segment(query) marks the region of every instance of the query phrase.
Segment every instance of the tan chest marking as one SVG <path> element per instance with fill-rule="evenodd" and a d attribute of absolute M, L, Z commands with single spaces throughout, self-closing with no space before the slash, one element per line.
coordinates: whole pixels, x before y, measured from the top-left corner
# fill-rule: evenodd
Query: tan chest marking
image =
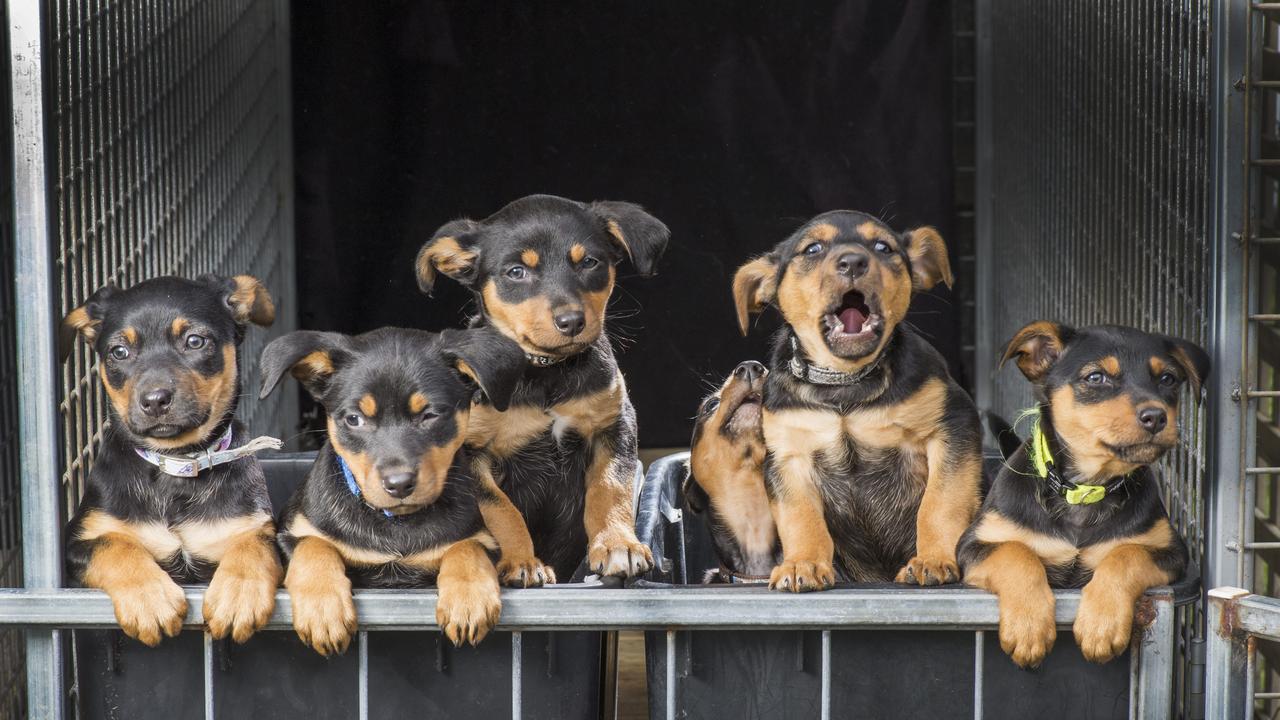
<path fill-rule="evenodd" d="M 101 512 L 95 512 L 86 516 L 77 539 L 88 541 L 113 533 L 130 537 L 158 561 L 168 560 L 181 553 L 191 557 L 216 563 L 220 561 L 233 542 L 244 533 L 260 531 L 271 523 L 271 517 L 265 513 L 248 516 L 205 521 L 195 521 L 169 526 L 162 522 L 130 523 Z"/>
<path fill-rule="evenodd" d="M 1146 531 L 1137 535 L 1112 539 L 1081 549 L 1065 539 L 1040 534 L 1021 526 L 993 511 L 986 514 L 980 521 L 975 533 L 976 538 L 983 543 L 996 544 L 1006 542 L 1017 542 L 1031 549 L 1046 566 L 1061 566 L 1077 560 L 1086 568 L 1094 569 L 1118 546 L 1135 545 L 1154 550 L 1167 548 L 1172 541 L 1172 530 L 1167 521 L 1162 519 Z"/>
<path fill-rule="evenodd" d="M 335 548 L 348 566 L 359 567 L 371 567 L 393 563 L 431 573 L 438 572 L 441 560 L 453 543 L 439 546 L 415 553 L 405 555 L 355 547 L 335 539 L 322 532 L 303 516 L 299 514 L 291 522 L 287 531 L 296 538 L 313 537 L 323 540 Z M 497 550 L 497 544 L 487 531 L 482 531 L 460 541 L 475 540 L 489 550 Z"/>
<path fill-rule="evenodd" d="M 599 392 L 565 401 L 546 410 L 531 406 L 515 406 L 501 413 L 488 406 L 473 406 L 467 432 L 467 444 L 472 447 L 483 448 L 500 457 L 512 454 L 549 429 L 559 442 L 566 432 L 572 431 L 589 440 L 599 431 L 613 424 L 621 413 L 622 400 L 625 395 L 625 385 L 620 377 L 611 386 Z"/>
<path fill-rule="evenodd" d="M 84 541 L 92 541 L 109 534 L 116 534 L 124 536 L 141 546 L 157 561 L 164 561 L 172 558 L 182 551 L 182 543 L 178 536 L 170 530 L 168 526 L 161 522 L 127 522 L 103 512 L 94 511 L 86 515 L 78 532 L 77 539 Z"/>

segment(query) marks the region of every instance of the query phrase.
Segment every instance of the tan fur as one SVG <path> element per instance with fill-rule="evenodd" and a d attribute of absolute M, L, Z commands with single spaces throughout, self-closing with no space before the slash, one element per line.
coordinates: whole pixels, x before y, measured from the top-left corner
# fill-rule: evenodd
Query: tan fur
<path fill-rule="evenodd" d="M 908 255 L 912 261 L 913 283 L 917 289 L 928 290 L 940 282 L 949 288 L 953 285 L 954 280 L 945 243 L 939 233 L 933 227 L 922 227 L 908 232 Z"/>
<path fill-rule="evenodd" d="M 513 453 L 544 432 L 551 424 L 552 418 L 545 410 L 531 406 L 513 406 L 504 412 L 500 412 L 487 405 L 477 405 L 472 408 L 467 430 L 467 444 L 472 447 L 483 448 L 497 456 L 504 457 Z"/>
<path fill-rule="evenodd" d="M 535 268 L 538 266 L 540 259 L 539 255 L 535 250 L 527 249 L 522 251 L 520 257 L 523 264 L 530 268 Z"/>
<path fill-rule="evenodd" d="M 93 541 L 108 535 L 114 535 L 125 538 L 138 547 L 143 548 L 153 560 L 162 562 L 172 558 L 182 551 L 182 540 L 162 522 L 131 522 L 119 519 L 105 512 L 95 510 L 86 513 L 80 526 L 76 539 L 83 541 Z"/>
<path fill-rule="evenodd" d="M 304 383 L 332 375 L 335 370 L 331 357 L 326 351 L 318 350 L 310 353 L 294 364 L 290 371 L 292 376 Z"/>
<path fill-rule="evenodd" d="M 126 634 L 152 647 L 157 646 L 163 636 L 174 637 L 180 632 L 188 608 L 183 591 L 156 562 L 151 552 L 139 543 L 137 535 L 109 532 L 95 537 L 98 542 L 94 550 L 83 578 L 84 586 L 105 590 L 111 598 L 117 621 Z"/>
<path fill-rule="evenodd" d="M 448 546 L 431 548 L 417 553 L 405 555 L 352 546 L 335 539 L 315 527 L 305 516 L 299 514 L 294 517 L 286 531 L 293 536 L 300 538 L 317 538 L 322 540 L 338 554 L 345 564 L 355 567 L 369 567 L 394 563 L 407 567 L 430 573 L 438 572 L 439 563 Z M 491 550 L 500 549 L 488 531 L 482 531 L 468 539 L 474 540 Z"/>
<path fill-rule="evenodd" d="M 224 537 L 214 543 L 225 548 L 204 598 L 203 616 L 210 633 L 215 639 L 230 636 L 238 643 L 244 642 L 267 623 L 274 609 L 275 592 L 281 581 L 283 572 L 275 544 L 274 524 L 267 518 L 265 523 L 237 534 Z"/>
<path fill-rule="evenodd" d="M 96 337 L 102 321 L 91 318 L 86 308 L 82 306 L 75 309 L 68 313 L 62 322 L 64 327 L 80 335 L 86 343 L 92 343 Z"/>
<path fill-rule="evenodd" d="M 367 417 L 371 418 L 376 416 L 378 408 L 376 400 L 371 394 L 364 394 L 359 400 L 357 404 L 360 411 Z"/>
<path fill-rule="evenodd" d="M 742 334 L 746 335 L 749 328 L 749 315 L 761 312 L 775 297 L 777 289 L 777 262 L 771 256 L 762 256 L 743 265 L 735 273 L 733 284 L 733 294 L 739 327 Z"/>
<path fill-rule="evenodd" d="M 1054 616 L 1055 600 L 1040 556 L 1025 544 L 1013 540 L 1000 542 L 983 561 L 968 569 L 965 576 L 966 583 L 984 589 L 997 595 L 1000 609 L 999 637 L 1002 649 L 1021 667 L 1037 667 L 1053 645 L 1056 638 Z"/>
<path fill-rule="evenodd" d="M 569 255 L 571 262 L 575 263 L 580 263 L 586 256 L 586 248 L 580 244 L 575 244 L 570 248 Z"/>
<path fill-rule="evenodd" d="M 1171 351 L 1171 354 L 1177 363 L 1181 366 L 1187 377 L 1190 384 L 1193 398 L 1199 398 L 1202 380 L 1197 370 L 1195 365 L 1185 351 L 1180 347 L 1175 346 Z"/>
<path fill-rule="evenodd" d="M 261 513 L 253 515 L 215 520 L 190 521 L 174 526 L 171 533 L 179 539 L 184 550 L 195 557 L 218 564 L 242 535 L 259 535 L 265 532 L 274 536 L 274 524 L 269 514 Z"/>
<path fill-rule="evenodd" d="M 408 409 L 411 414 L 416 415 L 424 411 L 429 403 L 426 396 L 417 392 L 413 392 L 410 396 L 408 403 Z M 466 364 L 459 360 L 459 367 Z"/>
<path fill-rule="evenodd" d="M 248 275 L 238 275 L 233 278 L 236 288 L 231 295 L 229 301 L 237 321 L 241 323 L 251 322 L 262 327 L 270 326 L 274 322 L 275 310 L 273 301 L 268 291 L 256 278 Z"/>
<path fill-rule="evenodd" d="M 996 511 L 988 511 L 980 519 L 975 530 L 975 538 L 982 543 L 994 544 L 1016 543 L 1026 548 L 1036 556 L 1043 565 L 1058 566 L 1067 564 L 1077 559 L 1078 551 L 1075 545 L 1067 540 L 1034 532 L 1006 518 Z M 966 575 L 966 581 L 971 580 Z"/>
<path fill-rule="evenodd" d="M 455 278 L 472 267 L 477 257 L 476 253 L 463 249 L 454 237 L 445 236 L 437 239 L 418 255 L 415 266 L 419 279 L 428 287 L 434 284 L 437 270 L 447 276 Z"/>
<path fill-rule="evenodd" d="M 621 244 L 628 254 L 629 258 L 631 255 L 631 250 L 628 242 L 619 224 L 614 219 L 608 219 L 606 222 L 607 231 Z M 575 263 L 580 261 L 580 258 L 574 260 Z M 583 253 L 585 256 L 585 248 Z"/>
<path fill-rule="evenodd" d="M 732 535 L 747 554 L 764 557 L 772 552 L 777 535 L 764 482 L 765 447 L 761 438 L 744 436 L 731 440 L 719 431 L 727 420 L 723 404 L 706 422 L 703 431 L 691 449 L 690 466 L 691 472 Z"/>
<path fill-rule="evenodd" d="M 1140 427 L 1132 399 L 1127 395 L 1120 395 L 1098 403 L 1077 404 L 1071 386 L 1063 386 L 1052 392 L 1051 400 L 1055 430 L 1070 451 L 1075 468 L 1086 481 L 1123 476 L 1141 465 L 1118 459 L 1107 446 L 1123 446 L 1152 440 L 1152 436 Z M 1177 443 L 1177 422 L 1170 422 L 1153 440 L 1167 448 Z M 1170 407 L 1160 404 L 1173 417 L 1177 416 Z"/>
<path fill-rule="evenodd" d="M 284 583 L 289 593 L 293 616 L 293 626 L 302 641 L 324 656 L 345 652 L 357 627 L 356 613 L 351 593 L 351 583 L 346 573 L 342 555 L 329 541 L 318 536 L 308 536 L 299 539 L 289 563 Z"/>
<path fill-rule="evenodd" d="M 1020 371 L 1028 378 L 1035 381 L 1042 377 L 1049 369 L 1063 350 L 1064 344 L 1061 338 L 1058 325 L 1046 321 L 1035 321 L 1021 328 L 1009 342 L 999 364 L 1001 366 L 1009 360 L 1015 358 Z"/>
<path fill-rule="evenodd" d="M 199 426 L 171 438 L 146 438 L 145 443 L 154 449 L 163 450 L 187 447 L 206 440 L 226 416 L 233 400 L 236 387 L 237 366 L 234 345 L 228 344 L 223 347 L 223 370 L 211 378 L 192 372 L 186 373 L 179 382 L 187 386 L 178 391 L 189 393 L 198 400 L 207 414 L 207 419 Z M 127 379 L 123 389 L 117 392 L 107 381 L 105 369 L 101 369 L 102 380 L 111 400 L 122 417 L 127 417 L 133 384 L 132 378 Z"/>
<path fill-rule="evenodd" d="M 1140 544 L 1116 544 L 1098 561 L 1092 578 L 1082 591 L 1081 602 L 1073 628 L 1077 643 L 1086 659 L 1096 662 L 1106 662 L 1122 652 L 1128 647 L 1133 625 L 1135 603 L 1148 588 L 1166 584 L 1172 580 L 1169 574 L 1157 567 L 1147 546 Z M 1168 534 L 1168 525 L 1165 521 L 1163 531 Z"/>
<path fill-rule="evenodd" d="M 477 645 L 500 619 L 501 604 L 497 572 L 483 545 L 473 540 L 463 540 L 450 546 L 443 557 L 437 582 L 439 590 L 436 613 L 436 620 L 442 631 L 457 646 L 467 643 Z"/>
<path fill-rule="evenodd" d="M 187 318 L 179 316 L 173 320 L 170 327 L 170 333 L 173 338 L 177 339 L 182 338 L 185 333 L 190 326 L 190 322 Z"/>
<path fill-rule="evenodd" d="M 829 223 L 818 223 L 810 228 L 805 234 L 805 238 L 811 241 L 832 242 L 839 236 L 839 229 L 835 226 Z"/>
<path fill-rule="evenodd" d="M 474 478 L 487 492 L 478 496 L 480 510 L 487 528 L 496 541 L 501 553 L 497 570 L 503 584 L 512 587 L 533 587 L 555 582 L 554 570 L 542 563 L 536 556 L 531 536 L 522 515 L 498 485 L 494 477 L 487 457 L 478 455 L 473 462 L 472 471 Z"/>
<path fill-rule="evenodd" d="M 538 354 L 566 352 L 570 354 L 579 352 L 598 338 L 603 329 L 608 300 L 614 286 L 616 271 L 609 266 L 609 281 L 602 291 L 583 293 L 579 298 L 584 316 L 584 329 L 572 338 L 565 337 L 554 325 L 555 312 L 566 308 L 552 307 L 546 297 L 540 294 L 519 303 L 506 303 L 499 296 L 493 281 L 488 281 L 481 290 L 481 298 L 487 314 L 496 329 L 519 344 L 527 353 Z"/>
<path fill-rule="evenodd" d="M 1107 374 L 1113 377 L 1119 376 L 1121 368 L 1119 360 L 1114 356 L 1106 356 L 1098 361 L 1099 368 Z"/>
<path fill-rule="evenodd" d="M 135 347 L 138 345 L 139 335 L 135 327 L 126 327 L 121 331 L 121 335 L 128 344 Z"/>
<path fill-rule="evenodd" d="M 416 484 L 412 493 L 404 498 L 393 498 L 383 487 L 381 476 L 369 455 L 353 451 L 342 444 L 338 436 L 335 421 L 330 417 L 327 422 L 329 440 L 334 450 L 347 464 L 366 502 L 373 506 L 397 514 L 412 512 L 435 501 L 443 490 L 448 471 L 458 450 L 467 438 L 460 432 L 445 445 L 430 447 L 418 461 Z M 468 411 L 462 408 L 456 416 L 459 427 L 466 427 L 468 423 Z"/>

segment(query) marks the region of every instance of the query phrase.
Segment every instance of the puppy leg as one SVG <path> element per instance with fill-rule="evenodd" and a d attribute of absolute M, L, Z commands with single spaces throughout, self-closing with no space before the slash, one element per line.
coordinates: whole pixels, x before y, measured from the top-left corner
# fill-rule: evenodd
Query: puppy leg
<path fill-rule="evenodd" d="M 473 460 L 472 473 L 481 487 L 477 497 L 480 510 L 487 528 L 499 545 L 500 557 L 497 570 L 503 584 L 512 587 L 536 587 L 556 582 L 554 571 L 536 557 L 531 536 L 523 518 L 518 510 L 497 484 L 488 459 L 479 455 Z"/>
<path fill-rule="evenodd" d="M 634 530 L 633 483 L 638 462 L 633 438 L 630 442 L 618 442 L 624 429 L 618 424 L 609 431 L 617 446 L 600 437 L 593 440 L 591 460 L 587 470 L 584 524 L 589 541 L 588 556 L 590 570 L 600 575 L 633 577 L 647 572 L 653 565 L 652 554 L 648 547 L 639 542 Z"/>
<path fill-rule="evenodd" d="M 351 583 L 346 574 L 344 561 L 338 550 L 320 537 L 308 536 L 299 540 L 288 565 L 284 583 L 289 593 L 293 614 L 293 625 L 301 640 L 323 655 L 344 653 L 358 626 L 351 591 Z"/>
<path fill-rule="evenodd" d="M 497 572 L 484 547 L 477 540 L 465 540 L 454 544 L 443 555 L 437 580 L 438 592 L 436 620 L 443 632 L 457 647 L 466 642 L 474 646 L 479 643 L 498 621 L 501 611 L 501 604 Z"/>
<path fill-rule="evenodd" d="M 100 535 L 92 541 L 93 550 L 82 579 L 84 586 L 102 589 L 111 597 L 117 621 L 126 634 L 152 647 L 157 646 L 163 636 L 174 637 L 180 632 L 188 608 L 183 591 L 158 564 L 140 542 L 124 533 L 113 532 Z"/>
<path fill-rule="evenodd" d="M 1112 548 L 1094 569 L 1093 577 L 1083 588 L 1080 607 L 1073 628 L 1076 640 L 1085 658 L 1094 662 L 1105 663 L 1128 648 L 1133 624 L 1135 603 L 1148 588 L 1166 584 L 1172 580 L 1170 573 L 1157 566 L 1149 548 L 1129 543 Z"/>
<path fill-rule="evenodd" d="M 243 643 L 255 632 L 266 624 L 274 609 L 275 592 L 280 583 L 283 573 L 274 542 L 274 523 L 268 521 L 259 530 L 243 533 L 230 541 L 228 549 L 222 557 L 205 594 L 203 613 L 206 625 L 213 637 L 221 639 L 229 634 L 238 643 Z"/>
<path fill-rule="evenodd" d="M 916 553 L 898 573 L 896 582 L 924 585 L 934 585 L 959 581 L 960 576 L 955 550 L 958 540 L 972 521 L 979 504 L 981 473 L 981 458 L 978 454 L 958 451 L 943 432 L 926 445 L 928 479 L 917 515 L 917 532 Z"/>
<path fill-rule="evenodd" d="M 1031 549 L 1019 542 L 1010 541 L 996 544 L 981 561 L 967 569 L 964 581 L 998 595 L 1000 611 L 999 636 L 1002 649 L 1020 666 L 1025 668 L 1038 666 L 1053 645 L 1056 638 L 1056 628 L 1054 620 L 1055 598 L 1049 585 L 1044 565 Z"/>
<path fill-rule="evenodd" d="M 834 544 L 826 524 L 823 502 L 813 478 L 813 462 L 810 456 L 794 454 L 779 457 L 768 477 L 767 485 L 771 499 L 770 503 L 783 552 L 783 561 L 772 571 L 769 583 L 771 589 L 798 592 L 827 589 L 834 585 L 835 577 L 833 566 Z"/>

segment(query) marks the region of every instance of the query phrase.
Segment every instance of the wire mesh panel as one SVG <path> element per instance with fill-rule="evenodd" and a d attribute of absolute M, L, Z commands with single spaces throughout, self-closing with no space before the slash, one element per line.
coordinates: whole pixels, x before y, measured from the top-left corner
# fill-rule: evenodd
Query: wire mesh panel
<path fill-rule="evenodd" d="M 264 282 L 282 310 L 272 332 L 250 331 L 243 349 L 241 416 L 252 432 L 282 433 L 294 415 L 286 407 L 294 396 L 275 395 L 263 401 L 256 400 L 256 359 L 269 338 L 291 329 L 293 300 L 288 92 L 286 4 L 274 0 L 54 0 L 46 9 L 52 43 L 51 62 L 56 178 L 54 197 L 63 313 L 70 311 L 104 283 L 126 286 L 157 275 L 252 274 Z M 79 499 L 107 414 L 91 351 L 79 346 L 63 368 L 64 484 L 68 509 Z"/>
<path fill-rule="evenodd" d="M 1106 3 L 1037 3 L 990 0 L 990 34 L 990 214 L 990 336 L 994 353 L 1026 322 L 1047 318 L 1071 325 L 1120 324 L 1171 334 L 1205 345 L 1209 334 L 1212 247 L 1208 239 L 1210 36 L 1209 0 L 1152 0 Z M 1189 401 L 1181 409 L 1182 444 L 1164 459 L 1166 505 L 1174 524 L 1184 534 L 1196 563 L 1203 557 L 1205 430 L 1203 406 Z M 1033 403 L 1028 382 L 1012 367 L 992 377 L 991 409 L 1009 419 Z M 1184 653 L 1197 641 L 1198 610 L 1185 612 L 1180 631 Z M 1185 668 L 1177 680 L 1184 693 L 1192 682 Z"/>

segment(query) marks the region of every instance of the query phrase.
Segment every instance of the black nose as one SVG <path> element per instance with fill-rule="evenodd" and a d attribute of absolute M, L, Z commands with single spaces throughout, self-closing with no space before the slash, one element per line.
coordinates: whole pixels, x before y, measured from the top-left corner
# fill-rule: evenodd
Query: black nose
<path fill-rule="evenodd" d="M 766 370 L 763 364 L 753 360 L 740 363 L 735 369 L 733 373 L 736 378 L 743 380 L 747 382 L 752 382 L 764 376 Z"/>
<path fill-rule="evenodd" d="M 575 336 L 582 332 L 585 326 L 585 314 L 580 310 L 572 310 L 558 313 L 554 316 L 554 324 L 559 331 L 566 336 L 571 337 Z"/>
<path fill-rule="evenodd" d="M 140 399 L 140 403 L 145 414 L 151 417 L 159 417 L 167 413 L 170 407 L 172 401 L 173 395 L 172 391 L 164 388 L 159 388 L 146 392 Z"/>
<path fill-rule="evenodd" d="M 868 258 L 865 254 L 857 252 L 849 252 L 839 257 L 837 264 L 837 272 L 850 278 L 858 278 L 867 273 L 869 262 Z"/>
<path fill-rule="evenodd" d="M 383 487 L 386 492 L 393 497 L 398 498 L 402 498 L 406 497 L 412 493 L 416 485 L 416 474 L 409 472 L 402 473 L 384 474 L 382 481 Z"/>
<path fill-rule="evenodd" d="M 1168 419 L 1167 413 L 1164 409 L 1156 407 L 1148 407 L 1139 411 L 1138 415 L 1138 419 L 1141 425 L 1147 430 L 1153 434 L 1158 434 L 1166 427 Z"/>

